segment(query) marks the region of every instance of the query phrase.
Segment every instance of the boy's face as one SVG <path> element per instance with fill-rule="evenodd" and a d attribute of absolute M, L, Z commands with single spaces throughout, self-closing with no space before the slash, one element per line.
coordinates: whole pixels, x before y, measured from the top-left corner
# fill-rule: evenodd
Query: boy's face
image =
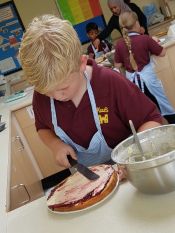
<path fill-rule="evenodd" d="M 83 55 L 82 54 L 81 61 L 80 70 L 72 73 L 69 76 L 64 82 L 57 86 L 52 90 L 48 92 L 45 94 L 46 96 L 54 98 L 56 100 L 65 102 L 68 101 L 73 100 L 77 95 L 77 94 L 81 92 L 82 86 L 83 85 L 82 80 L 84 81 L 85 80 L 83 76 L 83 80 L 82 77 L 82 75 L 86 69 L 87 60 L 87 56 Z"/>
<path fill-rule="evenodd" d="M 98 30 L 93 29 L 91 30 L 87 33 L 87 34 L 91 41 L 94 41 L 96 38 L 98 34 Z"/>
<path fill-rule="evenodd" d="M 53 90 L 45 94 L 49 97 L 55 98 L 54 99 L 56 100 L 65 102 L 73 99 L 75 96 L 80 87 L 80 72 L 75 72 L 71 74 L 70 75 L 62 84 L 61 84 L 55 87 Z"/>

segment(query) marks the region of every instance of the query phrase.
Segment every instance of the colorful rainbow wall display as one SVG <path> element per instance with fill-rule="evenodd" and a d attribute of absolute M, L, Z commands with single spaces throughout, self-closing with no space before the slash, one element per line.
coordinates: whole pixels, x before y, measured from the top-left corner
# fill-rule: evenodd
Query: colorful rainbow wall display
<path fill-rule="evenodd" d="M 103 30 L 105 28 L 106 24 L 99 1 L 100 0 L 56 0 L 57 5 L 61 14 L 63 18 L 69 20 L 72 24 L 77 32 L 79 37 L 82 44 L 89 42 L 89 38 L 87 37 L 85 27 L 86 29 L 86 24 L 92 21 L 93 22 L 97 23 L 98 27 L 99 25 L 100 30 Z"/>

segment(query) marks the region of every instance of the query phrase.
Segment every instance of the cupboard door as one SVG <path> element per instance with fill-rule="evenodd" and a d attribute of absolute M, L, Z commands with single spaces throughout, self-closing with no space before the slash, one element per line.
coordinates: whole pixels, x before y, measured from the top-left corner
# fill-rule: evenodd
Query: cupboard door
<path fill-rule="evenodd" d="M 174 108 L 175 108 L 175 94 L 174 96 L 175 81 L 174 76 L 171 68 L 169 67 L 165 69 L 160 72 L 157 73 L 157 75 L 162 82 L 165 93 L 168 98 L 168 99 Z"/>
<path fill-rule="evenodd" d="M 56 173 L 66 168 L 64 168 L 57 165 L 55 160 L 51 152 L 46 145 L 42 142 L 37 133 L 36 130 L 34 122 L 35 122 L 34 118 L 34 114 L 32 112 L 32 105 L 25 107 L 18 110 L 14 112 L 15 116 L 27 142 L 37 162 L 42 174 L 44 178 Z"/>
<path fill-rule="evenodd" d="M 167 48 L 167 52 L 169 59 L 170 66 L 172 70 L 174 75 L 173 78 L 175 81 L 175 45 L 173 45 Z"/>
<path fill-rule="evenodd" d="M 37 162 L 42 174 L 44 178 L 56 173 L 66 168 L 62 167 L 61 167 L 57 165 L 52 153 L 51 152 L 44 144 L 39 137 L 36 131 L 35 126 L 36 125 L 32 125 L 28 127 L 23 129 L 23 133 L 26 139 Z"/>
<path fill-rule="evenodd" d="M 165 69 L 170 67 L 169 59 L 168 55 L 163 56 L 165 57 L 160 57 L 152 56 L 154 64 L 155 64 L 155 71 L 158 72 L 163 71 Z"/>
<path fill-rule="evenodd" d="M 44 195 L 42 187 L 41 182 L 29 156 L 27 152 L 24 147 L 23 141 L 22 140 L 19 136 L 14 125 L 12 123 L 11 132 L 11 168 L 10 189 L 10 210 L 17 208 L 23 205 Z"/>
<path fill-rule="evenodd" d="M 29 126 L 34 125 L 35 122 L 33 110 L 31 105 L 30 105 L 28 106 L 27 106 L 23 108 L 16 110 L 14 113 L 15 116 L 21 129 L 23 129 Z"/>

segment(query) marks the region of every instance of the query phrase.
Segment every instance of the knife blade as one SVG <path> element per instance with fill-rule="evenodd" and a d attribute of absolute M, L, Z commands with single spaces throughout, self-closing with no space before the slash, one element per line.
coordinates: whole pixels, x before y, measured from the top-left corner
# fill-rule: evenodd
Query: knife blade
<path fill-rule="evenodd" d="M 88 179 L 91 180 L 95 180 L 99 178 L 99 175 L 90 170 L 89 168 L 80 163 L 78 163 L 78 161 L 74 159 L 69 155 L 67 157 L 69 162 L 71 166 L 76 168 L 78 172 L 79 172 Z"/>

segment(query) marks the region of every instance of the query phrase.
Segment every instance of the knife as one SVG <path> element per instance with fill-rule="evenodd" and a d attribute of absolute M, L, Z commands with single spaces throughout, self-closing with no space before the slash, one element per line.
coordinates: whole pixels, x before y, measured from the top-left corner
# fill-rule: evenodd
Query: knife
<path fill-rule="evenodd" d="M 78 161 L 74 159 L 69 155 L 67 157 L 69 162 L 71 166 L 76 168 L 78 172 L 79 172 L 88 179 L 91 180 L 95 180 L 99 178 L 99 175 L 90 170 L 89 168 L 80 163 L 78 163 Z"/>

